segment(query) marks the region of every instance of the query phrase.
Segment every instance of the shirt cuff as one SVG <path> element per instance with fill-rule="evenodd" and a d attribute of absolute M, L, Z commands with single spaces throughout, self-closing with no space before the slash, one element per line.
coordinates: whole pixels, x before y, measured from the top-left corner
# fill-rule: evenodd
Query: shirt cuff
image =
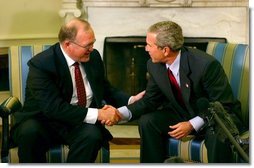
<path fill-rule="evenodd" d="M 92 124 L 95 124 L 97 120 L 98 116 L 98 109 L 94 108 L 88 108 L 87 114 L 84 120 L 84 122 Z"/>
<path fill-rule="evenodd" d="M 197 133 L 200 129 L 201 129 L 205 122 L 204 121 L 201 117 L 197 116 L 195 117 L 190 120 L 189 121 Z"/>
<path fill-rule="evenodd" d="M 121 106 L 123 107 L 118 108 L 118 110 L 122 116 L 123 117 L 121 121 L 120 120 L 119 124 L 128 122 L 132 117 L 132 115 L 130 111 L 126 106 Z"/>

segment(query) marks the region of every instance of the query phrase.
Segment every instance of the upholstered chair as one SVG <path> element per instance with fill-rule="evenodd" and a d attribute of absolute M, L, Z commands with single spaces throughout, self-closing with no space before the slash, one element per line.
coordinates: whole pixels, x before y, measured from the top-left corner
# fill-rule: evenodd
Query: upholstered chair
<path fill-rule="evenodd" d="M 13 119 L 12 114 L 19 110 L 22 106 L 24 100 L 25 92 L 26 81 L 28 70 L 27 61 L 35 55 L 40 52 L 50 47 L 52 44 L 34 44 L 32 45 L 11 46 L 9 50 L 10 64 L 10 71 L 11 79 L 10 83 L 11 83 L 10 89 L 12 94 L 10 97 L 3 101 L 0 107 L 0 116 L 2 119 L 2 139 L 1 158 L 1 162 L 6 163 L 15 163 L 19 162 L 17 153 L 18 149 L 10 140 L 9 133 L 10 128 L 12 127 L 15 121 Z M 47 152 L 47 161 L 51 163 L 63 163 L 66 161 L 69 149 L 66 145 L 59 144 L 59 145 L 52 148 Z M 109 163 L 109 143 L 105 143 L 105 144 L 99 152 L 97 157 L 96 162 L 103 163 Z"/>

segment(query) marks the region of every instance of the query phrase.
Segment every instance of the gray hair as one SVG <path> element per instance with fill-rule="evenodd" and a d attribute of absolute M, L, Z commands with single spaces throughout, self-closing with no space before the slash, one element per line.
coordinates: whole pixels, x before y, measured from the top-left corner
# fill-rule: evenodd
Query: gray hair
<path fill-rule="evenodd" d="M 182 29 L 177 23 L 170 21 L 164 21 L 156 23 L 149 28 L 148 31 L 149 32 L 157 34 L 156 39 L 156 45 L 161 48 L 165 47 L 169 47 L 174 51 L 178 51 L 183 46 L 184 40 Z"/>

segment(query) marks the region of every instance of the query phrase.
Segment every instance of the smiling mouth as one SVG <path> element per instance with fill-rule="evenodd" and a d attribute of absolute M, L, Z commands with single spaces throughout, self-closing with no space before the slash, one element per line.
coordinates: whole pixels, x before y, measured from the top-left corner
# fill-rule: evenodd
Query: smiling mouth
<path fill-rule="evenodd" d="M 83 55 L 85 56 L 90 56 L 91 52 L 88 52 Z"/>

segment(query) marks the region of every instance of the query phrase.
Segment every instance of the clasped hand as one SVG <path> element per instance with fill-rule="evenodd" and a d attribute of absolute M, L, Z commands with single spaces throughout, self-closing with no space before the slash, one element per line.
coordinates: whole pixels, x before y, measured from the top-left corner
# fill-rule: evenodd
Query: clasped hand
<path fill-rule="evenodd" d="M 101 109 L 99 109 L 98 118 L 98 119 L 101 123 L 106 125 L 111 126 L 118 123 L 123 118 L 119 111 L 114 107 L 110 105 L 106 105 Z M 136 95 L 132 96 L 131 100 L 130 100 L 129 104 L 131 104 L 139 100 L 144 96 L 145 92 L 144 90 Z"/>
<path fill-rule="evenodd" d="M 106 125 L 111 126 L 118 123 L 122 118 L 122 117 L 118 110 L 112 106 L 108 105 L 106 105 L 101 109 L 99 109 L 98 115 L 98 119 L 101 123 Z"/>

